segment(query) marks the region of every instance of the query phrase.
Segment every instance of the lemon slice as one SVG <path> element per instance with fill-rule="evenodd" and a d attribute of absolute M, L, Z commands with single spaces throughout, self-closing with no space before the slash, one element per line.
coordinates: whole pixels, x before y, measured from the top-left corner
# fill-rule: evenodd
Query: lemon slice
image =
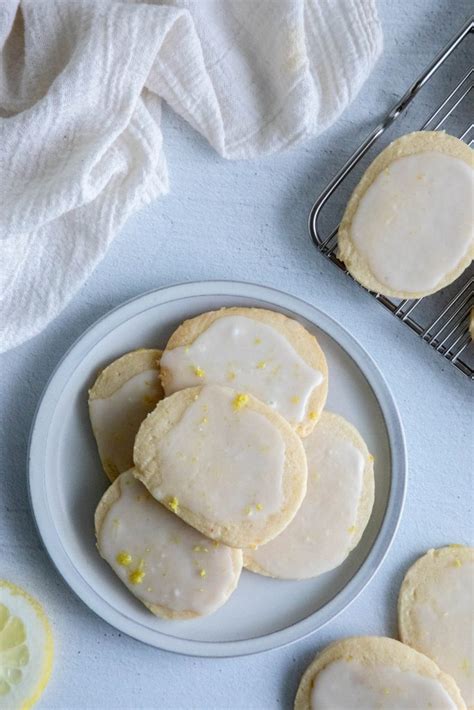
<path fill-rule="evenodd" d="M 4 580 L 0 580 L 0 710 L 25 710 L 32 707 L 41 695 L 50 677 L 53 654 L 53 642 L 51 630 L 47 617 L 39 602 L 18 586 Z"/>

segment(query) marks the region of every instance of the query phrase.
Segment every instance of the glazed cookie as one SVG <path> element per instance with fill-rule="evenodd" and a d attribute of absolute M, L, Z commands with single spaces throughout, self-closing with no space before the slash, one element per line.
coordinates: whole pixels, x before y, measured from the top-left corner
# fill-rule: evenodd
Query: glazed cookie
<path fill-rule="evenodd" d="M 293 520 L 278 537 L 255 550 L 245 550 L 244 563 L 247 568 L 258 573 L 284 579 L 302 579 L 317 576 L 340 565 L 360 540 L 371 514 L 374 498 L 373 458 L 358 431 L 342 417 L 324 411 L 313 432 L 303 440 L 308 466 L 307 492 L 302 504 Z"/>
<path fill-rule="evenodd" d="M 213 543 L 156 502 L 141 483 L 135 478 L 132 470 L 121 474 L 108 489 L 98 505 L 95 516 L 95 524 L 98 550 L 127 588 L 157 616 L 172 619 L 187 619 L 210 614 L 224 604 L 237 586 L 242 567 L 242 556 L 241 551 Z"/>
<path fill-rule="evenodd" d="M 135 473 L 155 498 L 166 505 L 185 521 L 210 538 L 238 548 L 262 544 L 279 534 L 294 516 L 306 492 L 307 469 L 305 453 L 300 439 L 283 417 L 252 396 L 213 384 L 180 391 L 163 400 L 143 423 L 137 435 L 134 449 Z"/>
<path fill-rule="evenodd" d="M 101 372 L 89 392 L 89 411 L 92 428 L 97 444 L 102 465 L 111 482 L 120 474 L 133 466 L 133 446 L 135 437 L 140 425 L 148 413 L 153 410 L 159 400 L 164 396 L 159 377 L 159 362 L 162 351 L 153 349 L 140 349 L 126 354 L 114 361 Z"/>
<path fill-rule="evenodd" d="M 474 549 L 460 545 L 452 545 L 435 550 L 430 550 L 413 565 L 407 572 L 400 591 L 398 609 L 400 636 L 403 642 L 424 653 L 435 661 L 442 669 L 451 674 L 458 684 L 468 708 L 474 708 Z"/>
<path fill-rule="evenodd" d="M 432 708 L 438 710 L 467 710 L 454 679 L 440 670 L 436 664 L 424 655 L 393 639 L 381 637 L 354 637 L 333 643 L 318 655 L 303 675 L 295 700 L 295 710 L 410 710 Z"/>
<path fill-rule="evenodd" d="M 400 298 L 417 298 L 436 292 L 456 279 L 472 261 L 474 253 L 472 198 L 474 182 L 474 153 L 463 141 L 441 132 L 421 132 L 408 134 L 391 143 L 370 165 L 352 195 L 340 225 L 338 239 L 338 255 L 354 278 L 369 290 Z"/>
<path fill-rule="evenodd" d="M 218 311 L 208 312 L 184 322 L 170 338 L 161 361 L 161 376 L 166 395 L 191 386 L 206 384 L 219 384 L 252 394 L 284 416 L 302 437 L 309 434 L 320 415 L 327 397 L 328 379 L 326 359 L 316 339 L 300 323 L 279 313 L 259 308 L 224 308 Z"/>

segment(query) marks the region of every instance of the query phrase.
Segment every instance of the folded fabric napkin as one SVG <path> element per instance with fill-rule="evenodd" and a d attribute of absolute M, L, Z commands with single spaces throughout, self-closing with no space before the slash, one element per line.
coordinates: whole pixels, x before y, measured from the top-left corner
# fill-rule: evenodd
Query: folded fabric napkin
<path fill-rule="evenodd" d="M 41 331 L 64 307 L 104 255 L 109 244 L 130 213 L 169 190 L 160 126 L 161 99 L 189 122 L 226 159 L 243 159 L 277 151 L 327 128 L 355 96 L 381 51 L 382 36 L 373 0 L 173 0 L 151 3 L 73 0 L 2 0 L 0 7 L 0 350 L 7 350 Z"/>

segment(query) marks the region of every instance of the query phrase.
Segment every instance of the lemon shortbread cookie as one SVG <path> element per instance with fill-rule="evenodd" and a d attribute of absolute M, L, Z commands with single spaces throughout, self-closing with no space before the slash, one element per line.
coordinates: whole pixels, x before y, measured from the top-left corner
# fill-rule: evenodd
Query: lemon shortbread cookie
<path fill-rule="evenodd" d="M 208 385 L 180 391 L 163 400 L 142 424 L 136 438 L 134 453 L 136 474 L 155 498 L 163 503 L 188 523 L 209 537 L 234 547 L 247 547 L 261 544 L 275 537 L 293 518 L 303 499 L 306 489 L 307 469 L 305 453 L 300 439 L 283 417 L 251 395 L 214 385 Z"/>
<path fill-rule="evenodd" d="M 324 411 L 313 432 L 303 440 L 308 466 L 307 492 L 302 504 L 293 520 L 278 537 L 255 550 L 245 550 L 244 555 L 245 566 L 255 572 L 284 579 L 302 579 L 317 576 L 340 565 L 359 541 L 370 517 L 374 498 L 373 458 L 358 431 L 342 417 Z"/>
<path fill-rule="evenodd" d="M 165 393 L 169 394 L 187 387 L 205 384 L 227 385 L 239 391 L 249 392 L 284 416 L 302 437 L 311 431 L 323 408 L 327 397 L 328 379 L 326 359 L 316 339 L 300 323 L 279 313 L 259 308 L 224 308 L 218 311 L 208 312 L 184 322 L 170 338 L 161 360 L 161 374 Z"/>
<path fill-rule="evenodd" d="M 474 183 L 474 153 L 463 141 L 441 132 L 423 132 L 408 134 L 391 143 L 370 165 L 352 195 L 340 224 L 338 240 L 338 255 L 355 279 L 370 290 L 401 298 L 418 298 L 437 291 L 455 280 L 470 263 L 474 256 L 472 195 Z"/>
<path fill-rule="evenodd" d="M 217 546 L 158 503 L 134 476 L 132 470 L 120 475 L 108 489 L 99 503 L 95 516 L 97 544 L 100 553 L 131 592 L 156 615 L 172 619 L 186 619 L 210 614 L 225 603 L 237 585 L 242 567 L 242 552 L 223 545 Z"/>
<path fill-rule="evenodd" d="M 162 351 L 154 349 L 140 349 L 126 354 L 116 360 L 102 371 L 89 392 L 89 413 L 93 431 L 97 442 L 99 453 L 104 470 L 111 481 L 120 473 L 133 467 L 133 447 L 135 436 L 142 421 L 164 395 L 159 378 L 159 362 Z"/>
<path fill-rule="evenodd" d="M 295 710 L 412 710 L 433 708 L 433 710 L 465 710 L 465 706 L 455 682 L 450 676 L 442 672 L 432 660 L 397 641 L 382 637 L 354 637 L 333 643 L 318 655 L 303 675 L 295 700 Z"/>
<path fill-rule="evenodd" d="M 413 565 L 407 572 L 400 591 L 398 608 L 400 636 L 403 642 L 424 653 L 431 658 L 444 670 L 454 677 L 469 708 L 474 708 L 474 549 L 456 544 L 435 550 L 430 550 Z"/>
<path fill-rule="evenodd" d="M 53 659 L 53 638 L 49 622 L 40 603 L 21 588 L 8 581 L 0 580 L 0 708 L 7 710 L 18 709 L 27 710 L 35 704 L 43 693 L 51 674 Z"/>

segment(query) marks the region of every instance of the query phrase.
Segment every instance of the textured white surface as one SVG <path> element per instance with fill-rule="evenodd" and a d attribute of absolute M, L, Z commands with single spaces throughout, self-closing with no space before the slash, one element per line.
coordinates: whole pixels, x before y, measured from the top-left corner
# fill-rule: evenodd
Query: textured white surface
<path fill-rule="evenodd" d="M 9 117 L 0 123 L 0 200 L 3 206 L 0 227 L 0 305 L 4 316 L 0 324 L 0 352 L 16 346 L 38 333 L 64 308 L 105 254 L 112 239 L 132 213 L 167 192 L 168 172 L 162 144 L 161 98 L 192 125 L 226 158 L 250 158 L 275 152 L 317 134 L 333 123 L 359 90 L 381 52 L 382 36 L 372 0 L 206 0 L 171 0 L 155 4 L 85 0 L 10 0 L 0 5 L 0 115 Z M 16 9 L 19 2 L 24 23 L 19 23 Z"/>
<path fill-rule="evenodd" d="M 466 19 L 471 4 L 463 0 L 405 0 L 400 5 L 386 0 L 379 3 L 385 34 L 385 53 L 354 105 L 326 135 L 276 157 L 249 162 L 224 162 L 184 123 L 166 113 L 164 123 L 172 193 L 130 219 L 103 262 L 64 313 L 34 340 L 3 356 L 0 362 L 2 379 L 0 511 L 0 574 L 24 585 L 42 599 L 53 621 L 57 647 L 55 672 L 42 702 L 42 708 L 102 710 L 116 708 L 290 708 L 301 673 L 315 652 L 331 640 L 353 634 L 395 634 L 395 599 L 406 568 L 429 547 L 472 540 L 472 463 L 474 451 L 470 434 L 472 403 L 467 380 L 315 251 L 307 235 L 306 218 L 313 199 L 377 120 Z M 99 316 L 126 299 L 148 289 L 178 281 L 229 277 L 263 282 L 281 288 L 310 301 L 345 325 L 374 357 L 385 375 L 398 403 L 406 431 L 410 472 L 408 497 L 401 528 L 389 556 L 370 586 L 352 606 L 320 633 L 290 647 L 257 657 L 223 660 L 199 660 L 161 652 L 124 637 L 96 617 L 74 597 L 51 566 L 39 542 L 30 513 L 26 489 L 26 447 L 31 420 L 39 396 L 55 364 L 72 342 Z"/>

